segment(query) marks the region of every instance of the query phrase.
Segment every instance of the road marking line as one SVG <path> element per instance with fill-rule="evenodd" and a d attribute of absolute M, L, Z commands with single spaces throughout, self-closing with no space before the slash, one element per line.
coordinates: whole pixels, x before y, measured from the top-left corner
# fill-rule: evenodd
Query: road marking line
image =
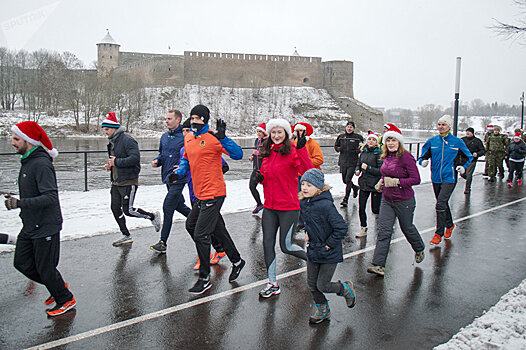
<path fill-rule="evenodd" d="M 78 341 L 132 325 L 147 321 L 153 319 L 216 300 L 258 287 L 266 284 L 269 279 L 265 279 L 247 284 L 236 288 L 205 297 L 147 314 L 109 325 L 53 341 L 28 348 L 28 350 L 45 349 L 49 349 Z M 454 224 L 464 221 L 513 205 L 526 200 L 526 197 L 519 199 L 454 220 Z M 278 275 L 276 279 L 280 280 L 306 272 L 307 268 L 303 267 Z M 374 250 L 376 245 L 345 254 L 343 259 L 347 259 Z M 401 236 L 391 241 L 391 245 L 406 240 L 405 236 Z M 433 232 L 435 228 L 433 227 L 420 231 L 420 234 Z"/>

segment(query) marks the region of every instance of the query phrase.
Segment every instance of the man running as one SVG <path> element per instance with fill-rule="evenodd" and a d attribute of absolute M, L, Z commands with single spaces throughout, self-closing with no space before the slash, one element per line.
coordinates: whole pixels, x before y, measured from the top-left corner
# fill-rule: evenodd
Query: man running
<path fill-rule="evenodd" d="M 193 227 L 193 236 L 200 261 L 199 278 L 189 292 L 195 294 L 200 294 L 211 287 L 210 278 L 210 252 L 211 238 L 209 234 L 213 233 L 220 242 L 233 265 L 229 278 L 229 282 L 235 281 L 245 264 L 239 253 L 226 228 L 220 210 L 226 196 L 226 186 L 223 176 L 221 154 L 225 153 L 235 160 L 242 160 L 243 152 L 240 146 L 225 135 L 226 129 L 226 123 L 221 120 L 217 120 L 216 134 L 208 133 L 209 127 L 208 123 L 210 116 L 210 110 L 205 105 L 197 105 L 190 112 L 192 133 L 185 136 L 185 154 L 178 167 L 169 177 L 170 182 L 177 181 L 185 175 L 189 168 L 192 175 L 194 193 L 198 200 L 197 204 L 199 209 L 195 216 L 191 215 L 187 219 L 187 227 Z"/>
<path fill-rule="evenodd" d="M 52 144 L 44 130 L 34 121 L 24 121 L 12 127 L 12 137 L 11 144 L 21 156 L 21 167 L 18 180 L 20 199 L 10 196 L 5 201 L 5 205 L 8 210 L 20 208 L 20 216 L 24 225 L 17 238 L 14 259 L 14 267 L 31 280 L 45 285 L 51 295 L 43 304 L 48 305 L 56 303 L 54 307 L 46 310 L 48 317 L 54 317 L 64 314 L 75 307 L 76 301 L 57 268 L 60 254 L 60 231 L 62 227 L 62 218 L 59 200 L 55 169 L 52 163 L 52 157 L 58 156 L 58 151 L 53 148 Z"/>
<path fill-rule="evenodd" d="M 184 187 L 186 183 L 185 179 L 181 179 L 175 183 L 168 183 L 167 177 L 179 163 L 181 149 L 184 143 L 183 127 L 181 126 L 182 115 L 179 110 L 169 110 L 165 118 L 166 125 L 169 130 L 163 134 L 160 141 L 159 150 L 159 154 L 152 162 L 153 167 L 162 167 L 161 174 L 163 183 L 167 186 L 168 192 L 164 200 L 163 207 L 163 211 L 164 217 L 161 232 L 160 241 L 149 248 L 159 253 L 166 253 L 168 236 L 169 237 L 172 225 L 174 212 L 176 210 L 184 216 L 187 217 L 191 209 L 185 205 L 182 193 Z"/>

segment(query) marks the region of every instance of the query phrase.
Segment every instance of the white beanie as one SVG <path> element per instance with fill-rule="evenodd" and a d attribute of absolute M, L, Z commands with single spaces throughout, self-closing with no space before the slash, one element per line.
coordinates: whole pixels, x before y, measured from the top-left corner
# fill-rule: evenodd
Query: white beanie
<path fill-rule="evenodd" d="M 274 127 L 283 127 L 290 140 L 292 137 L 292 132 L 290 123 L 286 120 L 282 118 L 278 118 L 280 119 L 270 119 L 266 124 L 266 129 L 269 136 L 271 132 Z"/>
<path fill-rule="evenodd" d="M 444 115 L 437 121 L 445 123 L 451 128 L 453 127 L 453 118 L 449 115 Z"/>

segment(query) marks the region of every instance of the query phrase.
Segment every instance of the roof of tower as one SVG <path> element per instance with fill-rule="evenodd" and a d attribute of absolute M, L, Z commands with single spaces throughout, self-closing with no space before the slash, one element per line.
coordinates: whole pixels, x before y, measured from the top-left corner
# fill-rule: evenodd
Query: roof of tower
<path fill-rule="evenodd" d="M 108 29 L 107 28 L 107 32 L 105 36 L 98 44 L 112 44 L 121 46 L 119 44 L 114 40 L 110 34 Z"/>
<path fill-rule="evenodd" d="M 293 54 L 291 55 L 294 56 L 300 56 L 295 46 L 294 50 L 295 49 Z"/>

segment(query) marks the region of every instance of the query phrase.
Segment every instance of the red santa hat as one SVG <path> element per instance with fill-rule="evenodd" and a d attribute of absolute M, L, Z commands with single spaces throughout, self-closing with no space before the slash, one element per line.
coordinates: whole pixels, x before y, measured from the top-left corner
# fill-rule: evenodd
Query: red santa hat
<path fill-rule="evenodd" d="M 101 127 L 119 128 L 120 126 L 120 125 L 117 120 L 116 113 L 114 112 L 109 112 L 105 119 L 103 121 Z"/>
<path fill-rule="evenodd" d="M 391 123 L 387 123 L 383 125 L 383 127 L 388 129 L 388 130 L 393 126 L 395 125 Z"/>
<path fill-rule="evenodd" d="M 257 126 L 256 131 L 261 131 L 265 134 L 268 135 L 268 134 L 266 130 L 266 125 L 265 123 L 261 123 Z"/>
<path fill-rule="evenodd" d="M 285 131 L 288 135 L 289 139 L 293 138 L 292 137 L 292 132 L 290 124 L 288 121 L 282 118 L 278 118 L 276 119 L 270 119 L 266 124 L 266 129 L 268 134 L 270 134 L 273 128 L 276 127 L 281 127 L 285 129 Z"/>
<path fill-rule="evenodd" d="M 294 125 L 294 131 L 301 130 L 305 131 L 306 132 L 306 136 L 311 136 L 313 133 L 313 128 L 310 124 L 303 122 L 299 122 Z"/>
<path fill-rule="evenodd" d="M 515 132 L 514 139 L 516 138 L 521 139 L 521 135 L 522 136 L 520 132 L 517 132 L 516 134 Z"/>
<path fill-rule="evenodd" d="M 390 137 L 397 139 L 402 145 L 404 143 L 404 139 L 400 130 L 393 124 L 392 123 L 388 131 L 384 133 L 383 137 L 384 143 Z"/>
<path fill-rule="evenodd" d="M 368 134 L 366 138 L 366 140 L 370 138 L 374 138 L 378 144 L 379 140 L 379 136 L 376 133 L 372 132 Z"/>
<path fill-rule="evenodd" d="M 487 125 L 487 130 L 494 130 L 494 126 L 492 125 Z"/>
<path fill-rule="evenodd" d="M 58 152 L 53 146 L 45 131 L 44 131 L 40 125 L 33 121 L 25 121 L 15 125 L 11 127 L 12 132 L 19 136 L 26 141 L 36 146 L 43 146 L 47 151 L 50 156 L 54 158 L 58 155 Z"/>

